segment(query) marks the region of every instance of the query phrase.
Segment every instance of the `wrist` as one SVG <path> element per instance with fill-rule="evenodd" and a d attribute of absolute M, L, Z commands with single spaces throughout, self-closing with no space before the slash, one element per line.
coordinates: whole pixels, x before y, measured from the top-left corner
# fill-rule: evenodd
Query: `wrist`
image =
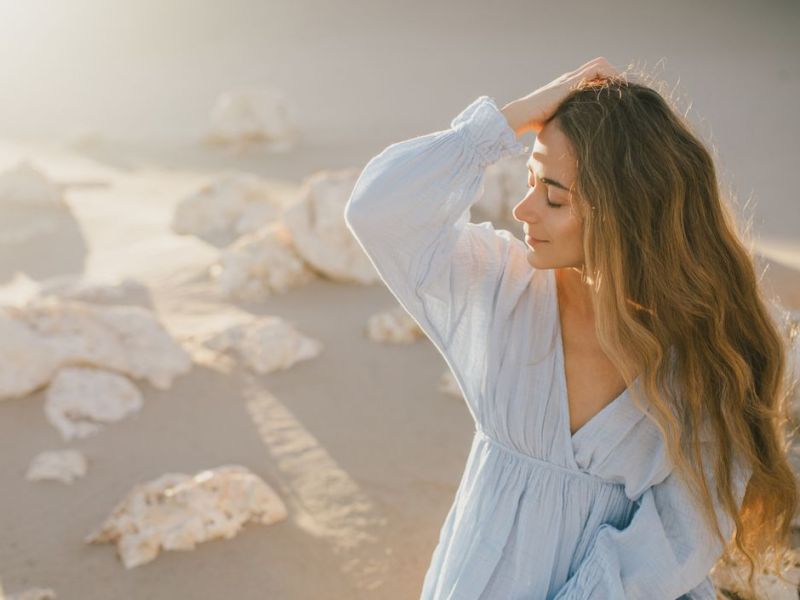
<path fill-rule="evenodd" d="M 524 103 L 520 100 L 515 100 L 502 107 L 501 111 L 505 117 L 511 129 L 513 129 L 518 138 L 531 129 L 529 119 Z"/>

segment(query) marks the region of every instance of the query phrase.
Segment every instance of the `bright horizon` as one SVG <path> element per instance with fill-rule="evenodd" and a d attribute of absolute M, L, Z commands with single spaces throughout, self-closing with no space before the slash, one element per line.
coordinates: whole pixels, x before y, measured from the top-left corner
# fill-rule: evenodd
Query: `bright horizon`
<path fill-rule="evenodd" d="M 284 91 L 298 111 L 307 146 L 326 148 L 334 156 L 342 146 L 352 148 L 353 163 L 366 159 L 388 143 L 445 127 L 460 108 L 484 93 L 504 102 L 529 91 L 529 87 L 593 56 L 604 55 L 620 67 L 634 60 L 677 88 L 699 133 L 720 153 L 722 182 L 732 184 L 741 204 L 755 205 L 755 231 L 774 245 L 790 249 L 800 241 L 800 214 L 790 177 L 800 159 L 800 122 L 794 116 L 800 89 L 800 37 L 800 7 L 784 2 L 782 9 L 758 12 L 746 2 L 698 5 L 687 1 L 645 8 L 626 4 L 621 12 L 588 7 L 594 27 L 555 27 L 575 0 L 541 8 L 521 0 L 490 7 L 476 0 L 440 5 L 350 2 L 334 7 L 319 0 L 298 5 L 285 0 L 266 3 L 253 0 L 203 4 L 202 12 L 189 0 L 123 2 L 35 0 L 28 2 L 0 1 L 0 77 L 5 93 L 0 96 L 0 139 L 68 139 L 86 133 L 117 143 L 148 146 L 192 144 L 198 139 L 219 93 L 233 88 L 264 86 Z M 475 44 L 487 31 L 502 32 L 502 43 Z M 620 21 L 619 14 L 628 14 L 631 23 L 659 23 L 650 30 Z M 608 37 L 616 26 L 625 35 Z"/>

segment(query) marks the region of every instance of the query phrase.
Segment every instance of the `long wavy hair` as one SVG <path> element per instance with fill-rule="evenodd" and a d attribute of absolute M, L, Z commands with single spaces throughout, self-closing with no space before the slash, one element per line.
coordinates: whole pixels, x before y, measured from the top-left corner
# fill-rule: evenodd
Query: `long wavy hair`
<path fill-rule="evenodd" d="M 626 73 L 610 78 L 594 78 L 573 89 L 550 118 L 572 143 L 577 169 L 572 205 L 583 221 L 584 262 L 581 279 L 590 286 L 598 341 L 630 386 L 638 373 L 651 411 L 644 411 L 661 431 L 671 462 L 696 499 L 697 505 L 724 548 L 723 561 L 738 564 L 744 555 L 750 568 L 744 590 L 753 594 L 755 572 L 781 573 L 790 554 L 791 522 L 798 508 L 798 486 L 788 459 L 788 446 L 793 434 L 788 407 L 796 386 L 788 366 L 788 346 L 772 300 L 760 288 L 753 255 L 718 183 L 712 156 L 690 127 L 687 120 L 654 86 L 648 73 Z M 733 486 L 735 462 L 753 470 L 740 508 Z M 716 517 L 712 492 L 735 525 L 733 541 L 725 539 Z M 633 397 L 641 410 L 645 406 L 634 392 Z"/>

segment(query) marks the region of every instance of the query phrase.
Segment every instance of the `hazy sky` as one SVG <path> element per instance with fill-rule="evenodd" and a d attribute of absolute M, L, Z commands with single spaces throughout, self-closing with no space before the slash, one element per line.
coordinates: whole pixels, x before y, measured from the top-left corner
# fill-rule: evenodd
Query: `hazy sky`
<path fill-rule="evenodd" d="M 201 135 L 217 93 L 235 86 L 265 85 L 284 91 L 299 111 L 303 133 L 320 145 L 363 144 L 369 149 L 447 126 L 452 118 L 478 95 L 487 94 L 504 103 L 601 54 L 620 67 L 632 61 L 654 67 L 692 103 L 690 118 L 719 152 L 728 177 L 743 198 L 752 193 L 762 206 L 763 229 L 770 234 L 798 238 L 800 212 L 793 177 L 798 165 L 800 69 L 800 2 L 674 1 L 656 3 L 622 0 L 606 2 L 547 1 L 367 2 L 213 0 L 0 0 L 0 136 L 62 137 L 89 128 L 110 139 L 162 141 L 189 140 Z"/>

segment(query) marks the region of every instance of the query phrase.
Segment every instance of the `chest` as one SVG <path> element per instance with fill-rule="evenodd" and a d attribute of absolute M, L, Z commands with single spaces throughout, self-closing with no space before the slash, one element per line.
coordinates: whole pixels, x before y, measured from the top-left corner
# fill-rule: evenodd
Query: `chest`
<path fill-rule="evenodd" d="M 565 319 L 562 323 L 562 338 L 564 362 L 564 373 L 567 392 L 567 403 L 569 410 L 570 432 L 573 434 L 625 391 L 626 383 L 614 365 L 609 359 L 598 343 L 592 326 L 581 324 Z"/>

